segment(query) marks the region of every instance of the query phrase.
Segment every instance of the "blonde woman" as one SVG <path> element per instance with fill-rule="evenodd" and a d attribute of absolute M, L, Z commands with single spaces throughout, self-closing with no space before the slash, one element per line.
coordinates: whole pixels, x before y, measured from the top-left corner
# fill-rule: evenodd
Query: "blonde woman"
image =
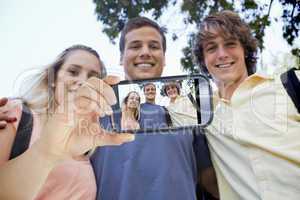
<path fill-rule="evenodd" d="M 130 91 L 124 99 L 122 105 L 122 109 L 121 128 L 123 130 L 135 130 L 140 129 L 140 127 L 138 121 L 140 113 L 140 97 L 138 93 L 134 91 Z"/>
<path fill-rule="evenodd" d="M 11 117 L 15 116 L 17 120 L 13 125 L 7 124 L 5 128 L 1 130 L 0 137 L 0 144 L 1 148 L 0 159 L 0 169 L 5 168 L 9 163 L 19 159 L 15 153 L 23 153 L 14 150 L 20 150 L 20 146 L 25 146 L 30 149 L 23 154 L 23 164 L 25 155 L 25 163 L 24 168 L 30 168 L 28 162 L 33 161 L 31 164 L 33 169 L 37 168 L 43 171 L 43 167 L 35 167 L 42 164 L 36 162 L 29 156 L 26 157 L 26 152 L 32 152 L 31 148 L 50 152 L 64 161 L 58 163 L 50 173 L 38 193 L 34 198 L 35 200 L 50 199 L 74 199 L 91 200 L 96 198 L 96 184 L 92 168 L 88 159 L 80 155 L 94 147 L 99 146 L 117 144 L 121 144 L 123 140 L 114 140 L 107 139 L 98 125 L 97 115 L 111 114 L 110 104 L 116 101 L 113 91 L 100 79 L 105 75 L 105 69 L 97 52 L 89 47 L 82 45 L 74 45 L 62 52 L 54 62 L 37 75 L 32 86 L 25 94 L 21 96 L 21 102 L 11 101 L 7 103 L 8 112 L 3 107 L 1 112 L 8 113 Z M 25 127 L 20 128 L 23 116 L 31 116 L 31 121 L 29 120 Z M 30 135 L 28 141 L 18 141 L 19 135 Z M 22 191 L 29 187 L 28 193 L 32 193 L 32 188 L 25 185 L 21 190 Z M 7 161 L 14 156 L 18 158 L 11 161 Z M 10 104 L 14 105 L 15 109 L 11 109 Z M 26 190 L 22 194 L 26 197 Z M 29 169 L 28 174 L 33 174 Z M 22 195 L 18 197 L 24 199 Z"/>

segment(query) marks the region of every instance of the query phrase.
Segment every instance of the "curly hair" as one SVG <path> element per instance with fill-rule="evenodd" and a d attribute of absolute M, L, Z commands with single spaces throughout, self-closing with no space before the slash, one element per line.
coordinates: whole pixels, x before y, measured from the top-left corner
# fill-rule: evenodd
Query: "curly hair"
<path fill-rule="evenodd" d="M 177 90 L 179 96 L 181 92 L 181 87 L 179 82 L 175 81 L 170 81 L 172 82 L 166 82 L 163 86 L 161 90 L 162 90 L 163 97 L 164 96 L 168 96 L 167 93 L 167 88 L 170 86 L 175 86 Z"/>
<path fill-rule="evenodd" d="M 196 35 L 196 40 L 194 44 L 193 52 L 195 61 L 199 66 L 201 71 L 209 76 L 209 73 L 205 65 L 203 51 L 203 42 L 216 37 L 217 36 L 210 31 L 215 29 L 221 36 L 225 38 L 232 37 L 238 40 L 241 44 L 245 52 L 245 61 L 247 69 L 248 75 L 254 74 L 256 70 L 256 66 L 257 56 L 256 58 L 257 50 L 257 40 L 251 33 L 250 28 L 247 23 L 242 20 L 239 15 L 234 12 L 227 10 L 223 10 L 225 11 L 218 12 L 214 14 L 207 16 L 200 25 L 199 31 Z"/>

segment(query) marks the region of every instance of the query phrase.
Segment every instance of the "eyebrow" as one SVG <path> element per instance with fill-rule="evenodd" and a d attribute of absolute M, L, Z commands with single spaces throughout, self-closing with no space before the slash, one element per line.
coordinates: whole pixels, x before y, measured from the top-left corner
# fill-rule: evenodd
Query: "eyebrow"
<path fill-rule="evenodd" d="M 207 46 L 216 44 L 216 42 L 210 41 L 208 42 L 204 42 L 203 44 L 203 48 L 206 48 Z"/>
<path fill-rule="evenodd" d="M 211 39 L 207 41 L 209 42 L 204 42 L 203 44 L 203 48 L 207 47 L 209 45 L 214 45 L 216 42 L 213 41 L 214 38 Z M 239 40 L 234 37 L 226 37 L 228 38 L 224 38 L 225 43 L 227 41 L 237 41 Z"/>
<path fill-rule="evenodd" d="M 77 64 L 70 64 L 70 66 L 72 66 L 76 68 L 82 68 L 82 66 Z"/>
<path fill-rule="evenodd" d="M 75 64 L 71 64 L 69 65 L 78 69 L 82 69 L 83 67 L 81 65 Z M 95 73 L 101 75 L 101 72 L 98 72 L 94 70 L 92 70 L 89 72 Z"/>
<path fill-rule="evenodd" d="M 132 44 L 141 43 L 144 41 L 140 40 L 134 40 L 132 41 L 131 41 L 127 44 Z M 161 43 L 157 40 L 150 40 L 149 43 L 155 43 L 159 44 Z"/>

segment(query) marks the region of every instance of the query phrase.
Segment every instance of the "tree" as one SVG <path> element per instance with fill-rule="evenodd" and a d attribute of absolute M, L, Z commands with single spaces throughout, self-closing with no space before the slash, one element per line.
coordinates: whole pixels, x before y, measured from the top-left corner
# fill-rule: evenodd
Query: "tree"
<path fill-rule="evenodd" d="M 254 0 L 243 0 L 238 3 L 233 0 L 152 0 L 94 0 L 96 7 L 95 11 L 98 20 L 104 24 L 103 32 L 109 37 L 110 41 L 114 43 L 114 41 L 128 19 L 141 15 L 144 13 L 150 13 L 153 17 L 156 20 L 162 16 L 163 12 L 179 3 L 180 5 L 180 11 L 184 16 L 183 21 L 185 25 L 194 25 L 198 26 L 206 15 L 214 12 L 226 9 L 235 11 L 242 13 L 242 17 L 249 23 L 254 35 L 259 40 L 259 47 L 262 51 L 264 47 L 263 42 L 263 37 L 265 32 L 265 28 L 270 25 L 271 20 L 269 16 L 271 8 L 274 0 L 270 0 L 269 4 L 259 4 Z M 284 23 L 283 28 L 283 36 L 287 41 L 291 46 L 299 35 L 300 25 L 300 0 L 279 0 L 283 8 L 283 12 L 281 17 Z M 191 72 L 196 72 L 197 68 L 193 64 L 191 47 L 193 43 L 195 35 L 192 32 L 188 37 L 188 44 L 183 50 L 183 58 L 180 60 L 184 70 Z M 294 55 L 300 56 L 300 48 L 291 50 Z M 173 40 L 177 39 L 177 34 L 173 32 Z"/>

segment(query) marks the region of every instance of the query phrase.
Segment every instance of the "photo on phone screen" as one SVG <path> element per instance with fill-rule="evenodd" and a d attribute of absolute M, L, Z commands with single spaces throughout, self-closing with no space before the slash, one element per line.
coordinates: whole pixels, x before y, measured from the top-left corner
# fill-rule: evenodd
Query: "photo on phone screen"
<path fill-rule="evenodd" d="M 208 79 L 201 75 L 191 75 L 189 76 L 175 76 L 163 77 L 155 79 L 150 79 L 131 81 L 122 81 L 113 87 L 117 98 L 117 104 L 113 107 L 114 115 L 110 119 L 114 129 L 121 132 L 126 131 L 130 131 L 134 132 L 139 131 L 147 132 L 151 131 L 175 129 L 181 128 L 204 127 L 208 125 L 212 119 L 212 91 Z"/>

